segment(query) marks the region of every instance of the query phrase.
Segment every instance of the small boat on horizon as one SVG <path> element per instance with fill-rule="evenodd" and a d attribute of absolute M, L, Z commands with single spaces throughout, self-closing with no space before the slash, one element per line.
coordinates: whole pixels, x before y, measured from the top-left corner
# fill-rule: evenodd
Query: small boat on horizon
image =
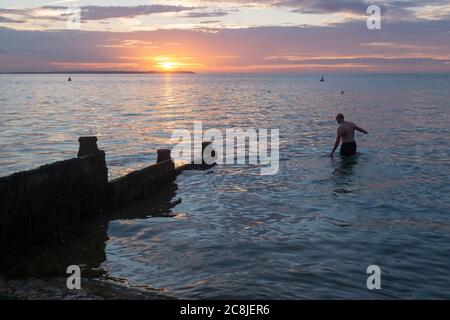
<path fill-rule="evenodd" d="M 320 81 L 320 82 L 324 82 L 325 80 L 323 74 Z"/>

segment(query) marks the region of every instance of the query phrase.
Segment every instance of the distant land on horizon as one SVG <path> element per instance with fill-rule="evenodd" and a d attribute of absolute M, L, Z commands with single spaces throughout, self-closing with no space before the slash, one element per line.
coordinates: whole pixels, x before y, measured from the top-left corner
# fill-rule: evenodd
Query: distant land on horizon
<path fill-rule="evenodd" d="M 73 71 L 27 71 L 5 72 L 0 72 L 0 74 L 67 74 L 65 75 L 72 74 L 196 74 L 195 72 L 189 71 L 111 71 L 101 70 L 97 71 L 81 70 L 75 70 Z"/>

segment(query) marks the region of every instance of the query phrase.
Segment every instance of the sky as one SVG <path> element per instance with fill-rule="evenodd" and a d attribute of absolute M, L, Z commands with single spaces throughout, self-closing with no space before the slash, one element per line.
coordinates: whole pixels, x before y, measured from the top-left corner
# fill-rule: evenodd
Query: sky
<path fill-rule="evenodd" d="M 450 72 L 450 0 L 382 0 L 378 1 L 356 0 L 278 0 L 147 1 L 62 0 L 0 0 L 0 72 L 31 71 L 113 70 L 148 71 L 243 72 L 308 72 Z M 372 17 L 366 10 L 371 4 L 380 7 L 380 29 L 369 29 L 366 21 Z"/>

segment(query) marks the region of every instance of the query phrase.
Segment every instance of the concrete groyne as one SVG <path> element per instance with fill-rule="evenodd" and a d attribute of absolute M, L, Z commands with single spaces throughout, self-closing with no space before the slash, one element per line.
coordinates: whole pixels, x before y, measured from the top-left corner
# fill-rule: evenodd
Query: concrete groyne
<path fill-rule="evenodd" d="M 26 248 L 30 245 L 81 220 L 98 215 L 105 211 L 109 211 L 150 195 L 161 187 L 172 183 L 181 170 L 176 168 L 170 156 L 170 150 L 158 150 L 158 162 L 140 170 L 134 171 L 120 178 L 108 182 L 108 171 L 105 159 L 105 152 L 97 148 L 97 137 L 83 137 L 79 139 L 80 146 L 77 158 L 57 162 L 27 171 L 15 173 L 9 176 L 0 178 L 0 254 L 5 254 Z"/>

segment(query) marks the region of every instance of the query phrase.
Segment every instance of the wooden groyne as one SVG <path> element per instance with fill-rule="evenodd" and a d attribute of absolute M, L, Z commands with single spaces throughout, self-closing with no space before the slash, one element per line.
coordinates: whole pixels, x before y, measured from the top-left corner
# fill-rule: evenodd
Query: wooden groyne
<path fill-rule="evenodd" d="M 77 158 L 57 162 L 27 171 L 15 173 L 9 176 L 0 178 L 0 254 L 16 251 L 25 248 L 31 244 L 44 239 L 50 235 L 63 229 L 79 221 L 125 205 L 150 195 L 161 187 L 172 183 L 183 169 L 190 169 L 194 166 L 186 166 L 176 169 L 169 150 L 158 150 L 158 162 L 140 170 L 134 171 L 120 178 L 108 182 L 108 171 L 105 159 L 105 152 L 97 148 L 97 137 L 82 137 L 78 140 L 80 144 Z"/>

